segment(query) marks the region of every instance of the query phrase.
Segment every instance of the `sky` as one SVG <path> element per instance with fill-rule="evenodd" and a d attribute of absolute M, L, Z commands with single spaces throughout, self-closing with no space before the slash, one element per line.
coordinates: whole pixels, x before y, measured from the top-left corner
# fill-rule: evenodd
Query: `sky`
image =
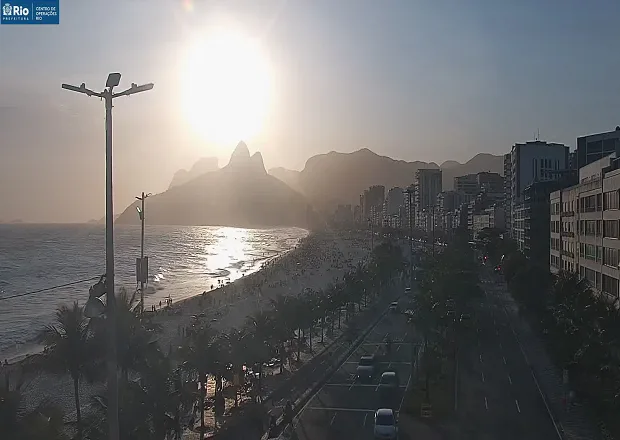
<path fill-rule="evenodd" d="M 364 147 L 393 158 L 441 163 L 449 159 L 464 162 L 480 152 L 503 154 L 516 142 L 532 141 L 539 129 L 542 140 L 564 143 L 574 149 L 577 136 L 612 130 L 620 123 L 620 28 L 617 24 L 620 4 L 617 0 L 529 0 L 511 1 L 481 0 L 311 0 L 123 0 L 89 1 L 60 0 L 60 25 L 0 25 L 0 221 L 71 222 L 102 218 L 105 207 L 105 159 L 104 106 L 98 99 L 62 90 L 60 83 L 81 84 L 101 92 L 109 72 L 122 72 L 121 89 L 133 83 L 155 83 L 154 90 L 114 101 L 114 194 L 118 214 L 141 192 L 164 192 L 177 169 L 188 168 L 201 157 L 216 156 L 224 166 L 238 140 L 211 137 L 220 125 L 218 117 L 260 107 L 253 133 L 244 139 L 251 152 L 261 151 L 267 168 L 280 166 L 300 170 L 310 156 L 334 150 L 348 153 Z M 261 63 L 241 63 L 230 78 L 269 78 L 256 87 L 270 91 L 259 99 L 248 89 L 226 96 L 227 88 L 214 83 L 211 67 L 196 69 L 197 52 L 190 50 L 223 30 L 251 42 L 251 52 Z"/>

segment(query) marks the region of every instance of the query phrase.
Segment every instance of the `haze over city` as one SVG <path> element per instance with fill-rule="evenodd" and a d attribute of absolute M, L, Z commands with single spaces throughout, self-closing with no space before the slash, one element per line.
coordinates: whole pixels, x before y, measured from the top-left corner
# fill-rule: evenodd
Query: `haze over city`
<path fill-rule="evenodd" d="M 620 34 L 615 22 L 620 6 L 616 1 L 525 1 L 510 3 L 477 0 L 465 2 L 356 1 L 170 1 L 132 2 L 116 0 L 103 3 L 62 1 L 60 26 L 3 26 L 0 30 L 0 219 L 39 222 L 71 222 L 102 218 L 104 205 L 103 180 L 104 139 L 102 103 L 60 90 L 63 81 L 102 90 L 108 72 L 122 72 L 122 84 L 154 82 L 156 89 L 138 98 L 125 98 L 115 106 L 115 198 L 118 213 L 141 191 L 160 192 L 167 188 L 176 170 L 189 167 L 201 157 L 216 156 L 224 166 L 236 144 L 243 138 L 252 153 L 261 151 L 267 169 L 280 166 L 300 170 L 310 156 L 334 150 L 347 153 L 364 147 L 396 159 L 441 163 L 446 160 L 466 161 L 480 151 L 503 155 L 513 143 L 532 140 L 540 129 L 540 138 L 574 147 L 576 136 L 613 129 L 617 125 L 620 60 L 612 49 Z"/>

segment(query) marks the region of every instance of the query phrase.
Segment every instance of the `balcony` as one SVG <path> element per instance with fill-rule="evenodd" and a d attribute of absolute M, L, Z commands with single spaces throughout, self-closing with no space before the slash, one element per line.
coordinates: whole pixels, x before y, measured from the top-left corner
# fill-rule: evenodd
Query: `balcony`
<path fill-rule="evenodd" d="M 561 236 L 566 237 L 574 238 L 574 232 L 570 231 L 562 231 L 561 234 Z"/>
<path fill-rule="evenodd" d="M 572 258 L 574 258 L 574 253 L 569 251 L 563 250 L 561 250 L 561 255 Z"/>
<path fill-rule="evenodd" d="M 561 212 L 561 214 L 560 215 L 564 217 L 570 217 L 575 215 L 575 212 L 573 211 L 564 211 L 566 212 Z"/>

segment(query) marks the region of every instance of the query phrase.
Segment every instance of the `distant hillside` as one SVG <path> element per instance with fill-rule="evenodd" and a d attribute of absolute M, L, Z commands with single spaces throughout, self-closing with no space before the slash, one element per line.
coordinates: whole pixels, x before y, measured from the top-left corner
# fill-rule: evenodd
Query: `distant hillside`
<path fill-rule="evenodd" d="M 301 172 L 295 170 L 291 170 L 281 167 L 269 169 L 268 173 L 273 176 L 285 183 L 293 189 L 299 192 L 304 193 L 300 185 L 300 181 L 299 177 Z"/>
<path fill-rule="evenodd" d="M 305 195 L 315 208 L 321 211 L 331 211 L 339 204 L 358 204 L 360 194 L 371 185 L 383 185 L 388 189 L 395 186 L 405 187 L 413 183 L 415 171 L 421 168 L 439 168 L 437 164 L 418 161 L 408 162 L 378 155 L 370 150 L 365 148 L 351 153 L 332 152 L 311 157 L 306 163 L 304 168 L 297 176 L 294 171 L 282 169 L 271 170 L 272 174 L 293 185 L 297 179 L 300 191 Z M 443 190 L 453 189 L 454 177 L 482 171 L 489 171 L 503 174 L 503 157 L 484 153 L 477 155 L 465 164 L 452 161 L 445 162 L 446 167 L 442 169 Z"/>
<path fill-rule="evenodd" d="M 315 220 L 314 214 L 305 197 L 265 171 L 261 153 L 256 153 L 250 157 L 248 147 L 242 142 L 236 147 L 227 166 L 221 169 L 203 174 L 185 183 L 170 188 L 163 193 L 152 196 L 148 200 L 146 208 L 146 217 L 149 224 L 182 225 L 224 225 L 242 227 L 258 227 L 291 226 L 310 227 Z M 118 219 L 118 223 L 138 224 L 139 219 L 135 212 L 136 202 L 127 208 Z"/>
<path fill-rule="evenodd" d="M 175 173 L 169 186 L 169 189 L 175 186 L 178 186 L 186 183 L 193 179 L 198 177 L 206 173 L 218 170 L 219 169 L 218 160 L 216 157 L 205 157 L 196 162 L 189 171 L 182 169 Z"/>

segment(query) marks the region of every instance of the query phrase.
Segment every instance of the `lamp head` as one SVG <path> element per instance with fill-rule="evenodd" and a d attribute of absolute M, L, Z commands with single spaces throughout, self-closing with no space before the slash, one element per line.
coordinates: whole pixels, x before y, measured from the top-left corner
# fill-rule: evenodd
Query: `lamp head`
<path fill-rule="evenodd" d="M 119 73 L 110 73 L 108 76 L 106 83 L 106 87 L 115 87 L 119 85 L 120 84 L 121 74 Z"/>

